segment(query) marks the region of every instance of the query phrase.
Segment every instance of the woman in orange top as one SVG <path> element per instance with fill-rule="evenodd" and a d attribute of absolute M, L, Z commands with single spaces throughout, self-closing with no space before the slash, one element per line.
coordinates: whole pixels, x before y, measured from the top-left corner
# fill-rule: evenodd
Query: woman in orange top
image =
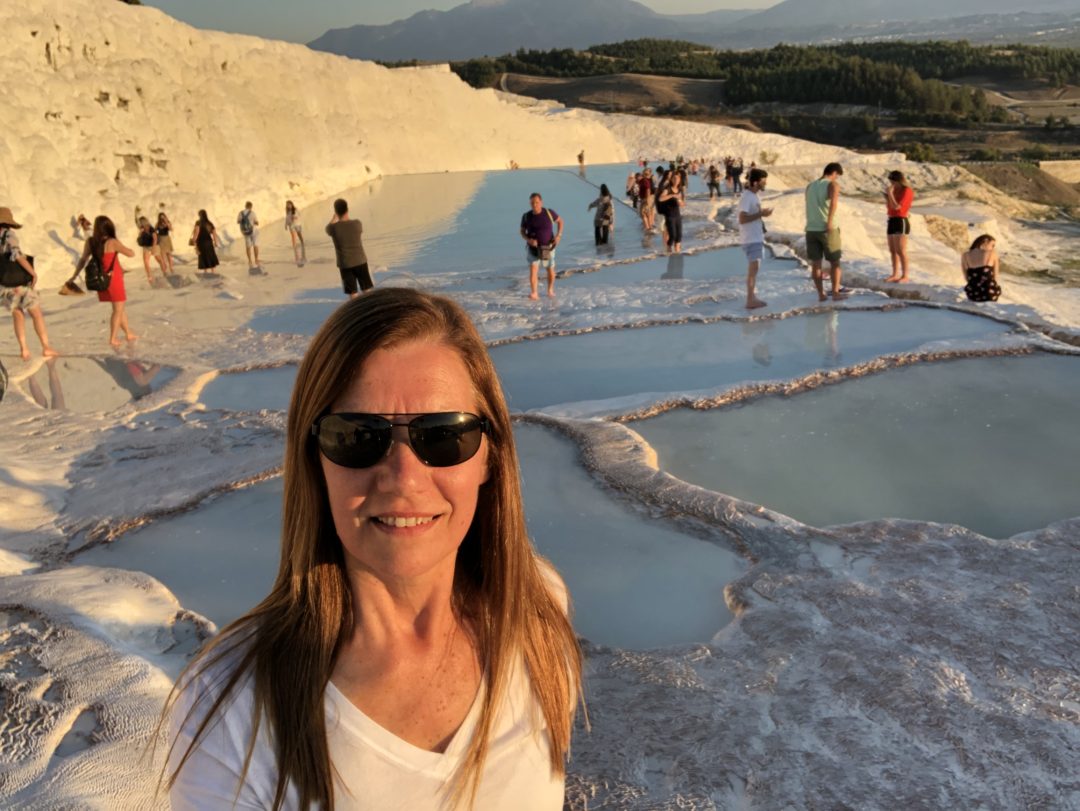
<path fill-rule="evenodd" d="M 888 218 L 887 233 L 888 246 L 890 253 L 892 273 L 885 281 L 892 282 L 906 283 L 910 281 L 908 273 L 907 239 L 910 232 L 909 213 L 914 197 L 914 191 L 908 184 L 902 171 L 894 170 L 888 174 L 889 185 L 885 191 Z"/>

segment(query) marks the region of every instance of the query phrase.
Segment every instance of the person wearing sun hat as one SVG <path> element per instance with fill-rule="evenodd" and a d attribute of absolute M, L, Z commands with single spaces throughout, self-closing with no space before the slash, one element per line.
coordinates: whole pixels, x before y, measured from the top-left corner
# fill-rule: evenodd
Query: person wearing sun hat
<path fill-rule="evenodd" d="M 25 316 L 29 314 L 42 347 L 42 352 L 45 357 L 54 357 L 59 354 L 50 345 L 40 303 L 39 295 L 36 289 L 37 276 L 32 265 L 20 249 L 19 242 L 14 232 L 22 227 L 16 220 L 9 207 L 0 207 L 0 258 L 16 263 L 30 274 L 31 279 L 28 285 L 0 288 L 0 303 L 12 313 L 15 334 L 19 345 L 21 358 L 25 361 L 30 359 L 31 355 L 26 339 Z"/>

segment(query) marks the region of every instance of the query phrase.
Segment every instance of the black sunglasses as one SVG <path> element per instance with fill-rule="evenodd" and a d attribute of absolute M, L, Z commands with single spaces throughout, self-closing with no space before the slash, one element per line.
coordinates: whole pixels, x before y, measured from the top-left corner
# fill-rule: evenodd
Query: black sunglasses
<path fill-rule="evenodd" d="M 317 438 L 320 450 L 327 459 L 342 467 L 359 469 L 373 466 L 388 454 L 393 444 L 393 426 L 408 426 L 408 444 L 424 465 L 435 467 L 448 467 L 460 464 L 472 458 L 479 449 L 483 433 L 491 434 L 488 419 L 466 412 L 444 412 L 440 413 L 397 415 L 412 418 L 402 422 L 393 422 L 380 415 L 363 413 L 332 413 L 323 415 L 312 425 L 311 432 Z"/>

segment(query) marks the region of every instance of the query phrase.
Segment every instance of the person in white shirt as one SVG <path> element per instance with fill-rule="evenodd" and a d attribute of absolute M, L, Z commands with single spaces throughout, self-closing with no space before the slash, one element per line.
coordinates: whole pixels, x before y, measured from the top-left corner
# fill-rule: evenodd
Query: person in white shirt
<path fill-rule="evenodd" d="M 483 341 L 459 304 L 416 290 L 388 286 L 347 302 L 331 316 L 316 335 L 298 371 L 286 428 L 281 565 L 269 597 L 225 629 L 180 677 L 165 710 L 171 726 L 167 779 L 173 811 L 193 809 L 472 809 L 476 811 L 561 811 L 573 715 L 581 693 L 581 653 L 567 613 L 566 590 L 552 568 L 534 552 L 527 534 L 509 411 Z"/>
<path fill-rule="evenodd" d="M 772 208 L 762 208 L 759 194 L 766 186 L 768 174 L 764 169 L 755 168 L 750 171 L 739 205 L 738 216 L 741 244 L 748 261 L 746 309 L 755 309 L 767 306 L 766 302 L 758 298 L 755 293 L 756 277 L 763 257 L 765 228 L 763 220 L 772 214 Z"/>

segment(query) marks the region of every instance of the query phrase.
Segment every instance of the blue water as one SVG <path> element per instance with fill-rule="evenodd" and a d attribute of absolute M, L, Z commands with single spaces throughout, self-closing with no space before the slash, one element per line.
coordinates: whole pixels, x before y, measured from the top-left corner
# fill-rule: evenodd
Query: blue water
<path fill-rule="evenodd" d="M 831 311 L 781 319 L 741 322 L 697 323 L 606 331 L 505 344 L 490 351 L 512 408 L 521 411 L 567 403 L 622 397 L 638 394 L 708 390 L 743 382 L 801 377 L 817 369 L 850 366 L 884 354 L 909 352 L 932 340 L 986 338 L 1005 334 L 1010 328 L 990 320 L 945 310 L 915 307 L 886 312 Z"/>
<path fill-rule="evenodd" d="M 575 626 L 578 633 L 600 644 L 640 649 L 708 640 L 732 619 L 723 599 L 723 587 L 746 569 L 747 563 L 729 550 L 682 534 L 659 522 L 644 520 L 614 500 L 577 463 L 577 450 L 569 441 L 535 426 L 523 426 L 516 431 L 523 470 L 524 496 L 529 531 L 539 552 L 550 559 L 566 580 L 575 608 Z M 147 572 L 165 584 L 187 608 L 197 611 L 221 626 L 245 613 L 268 593 L 278 566 L 283 481 L 278 478 L 222 496 L 197 510 L 156 522 L 126 535 L 113 544 L 89 550 L 76 558 L 79 564 L 106 566 Z"/>
<path fill-rule="evenodd" d="M 1080 458 L 1080 432 L 1076 428 L 1077 405 L 1080 401 L 1080 357 L 1039 354 L 1029 357 L 978 358 L 914 365 L 790 396 L 773 396 L 714 411 L 677 410 L 629 425 L 658 451 L 660 468 L 689 482 L 768 506 L 817 527 L 880 518 L 907 518 L 959 524 L 992 537 L 1002 538 L 1080 514 L 1076 460 Z"/>

